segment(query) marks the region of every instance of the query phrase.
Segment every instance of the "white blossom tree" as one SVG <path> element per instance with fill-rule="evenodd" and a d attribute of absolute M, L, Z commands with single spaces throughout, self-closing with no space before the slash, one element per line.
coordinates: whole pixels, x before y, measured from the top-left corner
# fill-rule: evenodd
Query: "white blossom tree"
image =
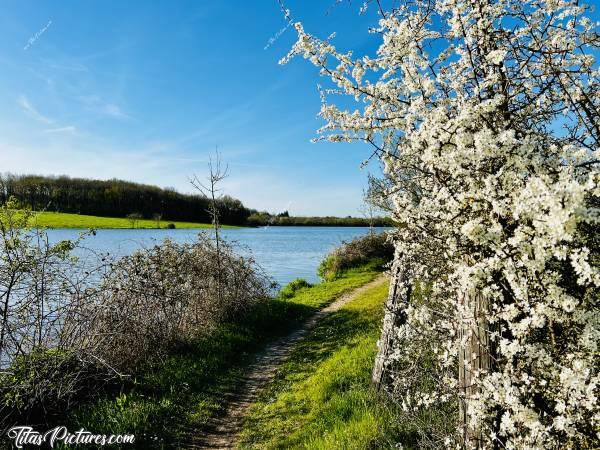
<path fill-rule="evenodd" d="M 363 8 L 374 7 L 381 18 L 375 32 L 383 41 L 375 55 L 358 58 L 337 50 L 329 38 L 323 41 L 307 33 L 299 22 L 295 24 L 299 39 L 283 62 L 300 55 L 310 60 L 330 82 L 322 90 L 321 116 L 326 120 L 319 139 L 368 142 L 384 163 L 395 220 L 400 224 L 395 233 L 396 257 L 374 378 L 409 412 L 444 406 L 457 411 L 455 427 L 439 436 L 429 435 L 431 445 L 473 448 L 592 448 L 600 445 L 599 371 L 598 342 L 600 336 L 598 248 L 599 197 L 598 142 L 600 135 L 600 74 L 594 56 L 600 44 L 596 26 L 586 17 L 587 8 L 575 0 L 403 0 L 387 10 L 380 1 L 366 3 Z M 355 97 L 355 111 L 336 106 L 335 95 Z M 428 293 L 417 301 L 411 294 L 418 280 Z"/>

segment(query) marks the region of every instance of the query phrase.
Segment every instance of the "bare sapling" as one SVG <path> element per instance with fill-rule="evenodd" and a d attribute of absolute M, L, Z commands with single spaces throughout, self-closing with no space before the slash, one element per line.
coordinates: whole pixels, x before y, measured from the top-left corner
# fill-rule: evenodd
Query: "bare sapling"
<path fill-rule="evenodd" d="M 222 291 L 221 287 L 222 281 L 222 266 L 220 246 L 220 223 L 219 219 L 220 213 L 219 208 L 219 204 L 222 197 L 222 189 L 219 184 L 228 176 L 228 165 L 222 166 L 220 155 L 217 148 L 215 152 L 214 158 L 210 155 L 208 164 L 209 172 L 206 182 L 202 182 L 196 174 L 190 181 L 193 187 L 199 191 L 203 196 L 209 199 L 209 206 L 207 211 L 210 215 L 213 228 L 216 251 L 217 267 L 217 290 L 219 300 L 222 300 Z"/>

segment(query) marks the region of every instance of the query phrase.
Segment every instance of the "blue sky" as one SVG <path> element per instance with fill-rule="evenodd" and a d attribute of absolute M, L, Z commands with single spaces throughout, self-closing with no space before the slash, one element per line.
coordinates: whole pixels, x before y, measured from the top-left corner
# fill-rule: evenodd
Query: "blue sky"
<path fill-rule="evenodd" d="M 288 209 L 294 215 L 359 215 L 362 191 L 366 187 L 367 171 L 360 169 L 360 162 L 370 154 L 367 146 L 309 142 L 322 122 L 316 117 L 320 105 L 316 85 L 319 81 L 317 70 L 301 58 L 281 67 L 277 61 L 286 54 L 296 37 L 293 29 L 286 30 L 270 47 L 268 43 L 286 24 L 276 0 L 244 1 L 113 1 L 70 1 L 52 2 L 4 1 L 0 18 L 0 172 L 58 174 L 106 179 L 114 177 L 191 191 L 188 179 L 192 174 L 205 175 L 207 157 L 217 144 L 224 160 L 230 164 L 230 176 L 224 184 L 225 192 L 242 200 L 247 206 L 276 212 Z M 374 12 L 359 17 L 357 4 L 330 7 L 335 1 L 287 1 L 296 21 L 301 20 L 308 31 L 323 37 L 337 31 L 336 44 L 343 49 L 355 49 L 360 53 L 373 50 L 378 40 L 365 31 L 376 19 Z"/>

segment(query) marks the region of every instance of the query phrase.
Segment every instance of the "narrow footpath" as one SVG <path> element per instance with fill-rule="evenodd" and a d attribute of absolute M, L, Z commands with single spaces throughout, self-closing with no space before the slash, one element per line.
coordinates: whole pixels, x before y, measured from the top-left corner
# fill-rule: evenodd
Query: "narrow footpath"
<path fill-rule="evenodd" d="M 225 394 L 227 406 L 224 414 L 210 420 L 205 430 L 201 433 L 191 436 L 182 448 L 199 449 L 234 449 L 243 424 L 243 420 L 251 406 L 257 398 L 261 388 L 274 379 L 278 368 L 290 354 L 295 344 L 309 333 L 321 319 L 338 310 L 361 294 L 381 284 L 386 282 L 386 277 L 382 275 L 374 280 L 345 294 L 326 307 L 314 314 L 297 329 L 291 333 L 271 343 L 260 352 L 248 369 L 246 375 L 242 377 L 232 391 Z"/>

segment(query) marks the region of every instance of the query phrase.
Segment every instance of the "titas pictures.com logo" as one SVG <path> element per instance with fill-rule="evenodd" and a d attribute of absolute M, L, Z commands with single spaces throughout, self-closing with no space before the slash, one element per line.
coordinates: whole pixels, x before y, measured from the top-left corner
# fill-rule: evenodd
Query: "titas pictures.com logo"
<path fill-rule="evenodd" d="M 64 426 L 58 426 L 52 429 L 42 433 L 35 430 L 29 426 L 14 426 L 8 432 L 8 437 L 13 441 L 16 448 L 29 448 L 32 446 L 41 446 L 47 443 L 52 449 L 59 443 L 71 446 L 89 444 L 93 444 L 102 446 L 106 445 L 125 444 L 133 444 L 136 436 L 127 434 L 121 435 L 114 435 L 94 434 L 81 428 L 79 431 L 71 432 Z"/>

